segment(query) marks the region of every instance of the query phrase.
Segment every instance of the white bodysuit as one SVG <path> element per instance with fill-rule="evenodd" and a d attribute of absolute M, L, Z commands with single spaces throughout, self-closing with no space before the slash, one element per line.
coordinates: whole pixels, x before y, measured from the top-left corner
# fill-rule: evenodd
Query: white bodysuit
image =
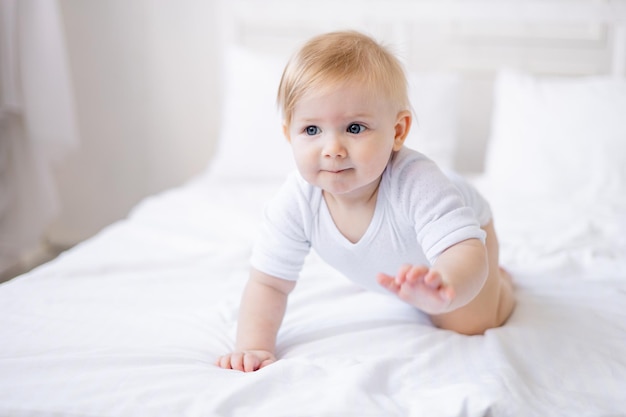
<path fill-rule="evenodd" d="M 394 276 L 402 264 L 432 265 L 441 252 L 453 245 L 469 238 L 485 239 L 485 232 L 479 227 L 490 221 L 491 213 L 489 206 L 476 190 L 457 175 L 446 176 L 433 162 L 423 155 L 407 148 L 401 148 L 392 158 L 382 176 L 373 217 L 365 233 L 358 242 L 352 243 L 342 235 L 335 225 L 320 189 L 309 184 L 296 171 L 290 175 L 280 190 L 266 208 L 260 235 L 254 247 L 251 262 L 253 267 L 272 276 L 288 280 L 296 280 L 311 246 L 330 265 L 359 285 L 370 290 L 386 292 L 376 281 L 376 276 L 380 271 Z"/>

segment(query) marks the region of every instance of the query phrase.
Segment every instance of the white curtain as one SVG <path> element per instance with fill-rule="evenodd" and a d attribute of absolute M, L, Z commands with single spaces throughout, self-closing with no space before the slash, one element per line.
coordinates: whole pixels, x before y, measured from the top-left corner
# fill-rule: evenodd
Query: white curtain
<path fill-rule="evenodd" d="M 49 0 L 0 0 L 0 271 L 12 265 L 24 252 L 36 248 L 46 227 L 58 212 L 58 202 L 51 173 L 51 164 L 58 161 L 78 144 L 78 138 L 71 85 L 60 12 L 58 2 Z"/>

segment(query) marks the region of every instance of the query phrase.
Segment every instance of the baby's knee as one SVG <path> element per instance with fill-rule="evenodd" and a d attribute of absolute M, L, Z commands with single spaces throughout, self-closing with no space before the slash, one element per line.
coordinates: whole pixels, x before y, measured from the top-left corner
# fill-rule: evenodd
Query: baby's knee
<path fill-rule="evenodd" d="M 514 310 L 515 302 L 512 286 L 500 281 L 496 281 L 491 283 L 490 291 L 486 291 L 480 295 L 468 305 L 452 312 L 441 315 L 431 316 L 431 320 L 435 326 L 447 330 L 451 330 L 464 335 L 481 335 L 490 329 L 500 327 L 506 323 Z"/>
<path fill-rule="evenodd" d="M 500 287 L 499 301 L 498 305 L 497 314 L 497 322 L 499 323 L 497 327 L 501 326 L 506 323 L 512 314 L 515 308 L 516 303 L 512 281 L 511 276 L 507 274 L 507 276 L 502 277 L 502 281 Z"/>
<path fill-rule="evenodd" d="M 436 327 L 446 330 L 450 330 L 463 335 L 473 336 L 474 335 L 482 335 L 489 329 L 498 327 L 503 324 L 498 322 L 496 315 L 492 314 L 489 315 L 485 314 L 481 315 L 471 314 L 459 314 L 454 317 L 434 316 L 430 317 L 432 322 Z"/>

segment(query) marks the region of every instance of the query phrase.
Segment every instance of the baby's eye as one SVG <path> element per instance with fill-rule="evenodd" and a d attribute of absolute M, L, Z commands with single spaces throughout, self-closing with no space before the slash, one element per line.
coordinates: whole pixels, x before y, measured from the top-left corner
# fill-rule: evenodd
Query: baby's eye
<path fill-rule="evenodd" d="M 316 126 L 309 126 L 305 128 L 305 133 L 310 136 L 313 136 L 320 133 L 320 129 Z"/>
<path fill-rule="evenodd" d="M 352 134 L 358 134 L 363 132 L 366 128 L 366 127 L 360 124 L 355 123 L 348 125 L 347 131 Z"/>

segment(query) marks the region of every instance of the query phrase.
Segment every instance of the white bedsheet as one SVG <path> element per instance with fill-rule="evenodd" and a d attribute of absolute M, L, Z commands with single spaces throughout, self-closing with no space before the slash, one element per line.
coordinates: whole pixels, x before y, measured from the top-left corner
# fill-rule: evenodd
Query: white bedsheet
<path fill-rule="evenodd" d="M 622 206 L 600 208 L 593 215 L 569 220 L 556 206 L 534 201 L 525 207 L 504 198 L 494 203 L 504 262 L 516 275 L 518 307 L 507 325 L 472 338 L 433 328 L 425 316 L 390 297 L 361 291 L 312 254 L 290 302 L 278 342 L 279 362 L 250 375 L 216 368 L 214 359 L 233 347 L 239 298 L 247 276 L 248 258 L 263 204 L 279 184 L 218 183 L 201 177 L 187 185 L 144 201 L 129 216 L 52 262 L 0 286 L 0 416 L 570 416 L 626 416 L 626 254 L 624 250 Z"/>

